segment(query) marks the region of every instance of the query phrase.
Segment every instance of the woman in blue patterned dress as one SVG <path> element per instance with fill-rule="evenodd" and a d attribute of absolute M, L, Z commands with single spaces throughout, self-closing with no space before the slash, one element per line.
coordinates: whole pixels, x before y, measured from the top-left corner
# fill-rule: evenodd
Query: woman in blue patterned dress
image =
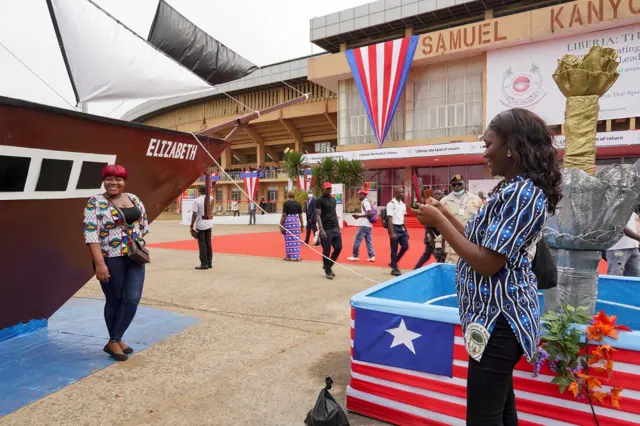
<path fill-rule="evenodd" d="M 109 341 L 103 350 L 118 361 L 125 361 L 134 350 L 121 339 L 135 316 L 142 292 L 145 275 L 145 266 L 132 261 L 128 255 L 129 241 L 136 240 L 144 244 L 143 238 L 148 234 L 148 221 L 144 205 L 136 195 L 123 192 L 128 175 L 127 170 L 120 165 L 110 165 L 101 170 L 105 193 L 90 198 L 84 210 L 84 233 L 85 241 L 92 255 L 96 276 L 100 283 L 106 300 L 104 311 L 105 322 L 109 333 Z"/>
<path fill-rule="evenodd" d="M 415 211 L 423 225 L 436 227 L 459 256 L 456 272 L 456 285 L 460 317 L 469 359 L 467 386 L 467 425 L 518 425 L 513 384 L 513 370 L 523 354 L 531 361 L 539 340 L 540 322 L 536 278 L 532 271 L 529 254 L 541 236 L 541 232 L 548 214 L 553 214 L 561 196 L 560 189 L 561 175 L 553 142 L 554 136 L 544 121 L 528 110 L 512 109 L 500 113 L 490 122 L 484 136 L 486 150 L 484 155 L 494 175 L 505 177 L 504 181 L 488 201 L 468 222 L 466 227 L 442 205 L 432 199 Z"/>
<path fill-rule="evenodd" d="M 304 230 L 302 215 L 302 207 L 300 203 L 295 200 L 295 193 L 291 190 L 288 194 L 288 199 L 283 206 L 283 211 L 280 224 L 281 226 L 281 231 L 284 236 L 285 242 L 285 256 L 284 260 L 289 261 L 301 261 L 301 242 L 300 238 L 301 234 Z"/>

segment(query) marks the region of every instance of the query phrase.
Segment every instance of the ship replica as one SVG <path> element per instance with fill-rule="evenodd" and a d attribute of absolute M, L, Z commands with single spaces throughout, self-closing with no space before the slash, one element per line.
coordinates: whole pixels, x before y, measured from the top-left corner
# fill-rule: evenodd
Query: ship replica
<path fill-rule="evenodd" d="M 81 215 L 88 198 L 102 192 L 101 169 L 108 164 L 121 164 L 130 171 L 126 190 L 139 196 L 145 204 L 150 222 L 154 220 L 181 194 L 209 168 L 229 143 L 227 139 L 236 128 L 263 114 L 306 99 L 306 95 L 273 107 L 250 113 L 196 134 L 169 130 L 4 97 L 0 97 L 0 232 L 5 242 L 0 261 L 0 341 L 44 322 L 84 285 L 94 274 L 81 231 Z M 207 34 L 162 0 L 159 4 L 147 39 L 141 37 L 90 0 L 42 0 L 41 7 L 47 7 L 78 106 L 86 102 L 157 98 L 209 91 L 215 94 L 215 85 L 242 78 L 258 68 Z M 229 135 L 223 138 L 210 137 L 223 131 Z"/>

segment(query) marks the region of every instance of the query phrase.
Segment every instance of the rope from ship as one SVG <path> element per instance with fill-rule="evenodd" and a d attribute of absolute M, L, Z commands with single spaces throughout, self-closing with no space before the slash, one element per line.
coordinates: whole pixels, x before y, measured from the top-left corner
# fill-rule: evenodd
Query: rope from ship
<path fill-rule="evenodd" d="M 375 284 L 379 284 L 379 282 L 356 271 L 336 261 L 334 261 L 307 243 L 299 237 L 295 235 L 280 224 L 277 225 L 287 233 L 295 238 L 297 238 L 299 242 L 321 256 L 321 257 L 330 261 L 335 265 L 359 277 L 360 278 Z M 193 132 L 191 134 L 201 147 L 207 154 L 222 173 L 252 202 L 264 213 L 268 213 L 250 196 L 244 190 L 226 171 L 217 161 Z"/>

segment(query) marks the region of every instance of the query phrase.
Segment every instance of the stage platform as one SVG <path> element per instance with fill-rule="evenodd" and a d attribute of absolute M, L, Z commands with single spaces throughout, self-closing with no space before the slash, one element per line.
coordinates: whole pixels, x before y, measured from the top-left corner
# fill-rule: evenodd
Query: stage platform
<path fill-rule="evenodd" d="M 103 317 L 104 300 L 99 299 L 72 298 L 49 319 L 48 326 L 30 334 L 20 336 L 0 343 L 0 417 L 10 413 L 115 363 L 111 357 L 102 351 L 108 339 Z M 198 319 L 169 312 L 141 306 L 125 337 L 125 341 L 135 350 L 135 354 L 197 323 Z"/>

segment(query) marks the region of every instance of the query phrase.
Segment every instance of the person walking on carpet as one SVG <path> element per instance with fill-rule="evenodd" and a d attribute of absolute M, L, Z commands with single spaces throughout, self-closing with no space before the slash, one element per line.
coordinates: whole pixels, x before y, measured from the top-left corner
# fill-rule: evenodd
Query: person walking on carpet
<path fill-rule="evenodd" d="M 359 250 L 363 239 L 365 240 L 367 248 L 369 262 L 375 262 L 375 254 L 372 239 L 372 223 L 371 219 L 374 214 L 373 209 L 370 202 L 367 198 L 368 192 L 364 190 L 359 190 L 359 198 L 361 202 L 361 214 L 354 214 L 351 216 L 359 221 L 359 226 L 353 246 L 352 256 L 347 259 L 351 261 L 359 261 Z"/>
<path fill-rule="evenodd" d="M 317 200 L 312 193 L 308 193 L 308 201 L 306 211 L 307 222 L 306 229 L 305 244 L 309 244 L 311 233 L 314 233 L 314 238 L 318 231 L 317 228 L 316 211 L 316 204 Z M 318 238 L 318 241 L 313 246 L 320 246 L 320 242 Z"/>
<path fill-rule="evenodd" d="M 401 187 L 396 188 L 394 198 L 386 205 L 386 210 L 388 225 L 388 229 L 390 241 L 391 255 L 391 261 L 389 265 L 392 270 L 391 273 L 394 276 L 399 276 L 402 274 L 398 267 L 398 263 L 402 258 L 409 248 L 409 236 L 405 224 L 405 216 L 407 211 L 405 203 L 403 202 L 404 194 L 404 189 Z M 399 246 L 400 250 L 398 251 Z"/>
<path fill-rule="evenodd" d="M 207 189 L 204 185 L 199 188 L 199 196 L 196 200 L 195 205 L 195 209 L 192 214 L 191 224 L 190 228 L 192 236 L 197 239 L 198 243 L 199 251 L 200 266 L 194 268 L 198 270 L 212 269 L 212 230 L 213 224 L 211 219 L 204 219 L 206 209 L 205 208 L 206 193 Z"/>
<path fill-rule="evenodd" d="M 288 199 L 283 206 L 283 211 L 280 224 L 282 233 L 285 239 L 285 256 L 284 260 L 289 261 L 301 261 L 301 242 L 300 238 L 303 230 L 304 230 L 302 214 L 302 206 L 295 199 L 295 193 L 291 190 L 288 194 Z"/>
<path fill-rule="evenodd" d="M 437 263 L 444 263 L 445 259 L 444 246 L 443 247 L 444 242 L 441 234 L 439 234 L 433 238 L 435 234 L 430 229 L 430 227 L 425 227 L 425 250 L 421 257 L 418 261 L 414 269 L 419 269 L 428 261 L 433 254 Z M 432 194 L 432 198 L 439 202 L 444 196 L 442 189 L 435 189 Z"/>
<path fill-rule="evenodd" d="M 335 276 L 332 269 L 333 265 L 337 260 L 339 255 L 342 250 L 342 238 L 339 226 L 336 210 L 336 202 L 335 198 L 331 196 L 332 186 L 330 182 L 323 183 L 323 195 L 319 197 L 316 203 L 316 219 L 322 245 L 323 249 L 323 268 L 327 279 L 332 280 Z M 333 253 L 330 252 L 333 246 Z"/>

